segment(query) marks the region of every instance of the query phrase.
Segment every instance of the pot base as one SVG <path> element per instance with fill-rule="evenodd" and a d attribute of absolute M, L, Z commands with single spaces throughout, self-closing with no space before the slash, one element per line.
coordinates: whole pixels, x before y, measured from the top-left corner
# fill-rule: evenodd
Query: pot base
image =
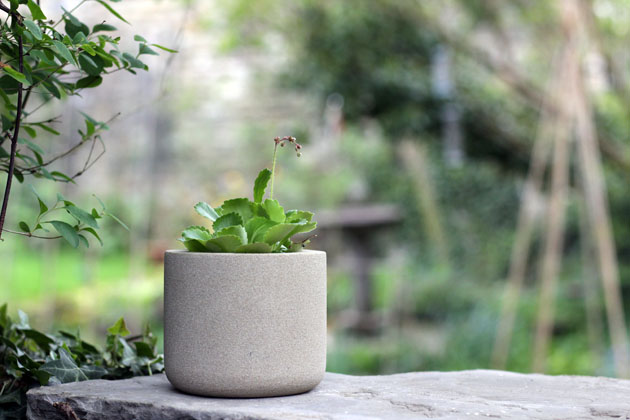
<path fill-rule="evenodd" d="M 237 384 L 227 385 L 229 384 L 210 380 L 211 383 L 197 383 L 185 379 L 181 381 L 167 374 L 167 377 L 173 386 L 178 390 L 185 393 L 199 396 L 221 398 L 259 398 L 287 396 L 306 393 L 312 390 L 320 383 L 323 378 L 323 374 L 307 382 L 299 383 L 290 380 L 288 377 L 286 381 L 279 380 L 275 382 L 262 383 L 253 379 L 247 380 L 242 380 Z"/>

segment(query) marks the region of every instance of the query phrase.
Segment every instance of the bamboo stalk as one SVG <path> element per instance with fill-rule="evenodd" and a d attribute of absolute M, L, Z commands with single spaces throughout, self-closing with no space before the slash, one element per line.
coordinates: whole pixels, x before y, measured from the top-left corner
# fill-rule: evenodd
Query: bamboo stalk
<path fill-rule="evenodd" d="M 598 278 L 597 270 L 595 268 L 597 261 L 594 251 L 594 244 L 591 236 L 585 197 L 583 193 L 583 181 L 579 175 L 576 181 L 579 190 L 579 220 L 580 242 L 580 251 L 582 263 L 582 275 L 584 299 L 585 303 L 587 335 L 591 352 L 598 361 L 601 361 L 604 351 L 605 338 L 603 333 L 604 329 L 604 324 L 601 312 L 600 297 L 599 289 L 597 284 Z"/>
<path fill-rule="evenodd" d="M 536 330 L 535 334 L 532 370 L 538 372 L 544 372 L 548 348 L 552 333 L 555 308 L 555 301 L 554 297 L 561 264 L 565 223 L 566 208 L 569 174 L 569 143 L 570 129 L 568 115 L 564 112 L 560 112 L 556 122 L 552 165 L 550 201 L 548 210 L 546 232 L 540 279 L 541 287 Z M 570 47 L 564 52 L 568 55 L 574 53 Z M 566 105 L 566 100 L 562 102 Z"/>
<path fill-rule="evenodd" d="M 577 83 L 574 90 L 576 119 L 577 123 L 578 151 L 583 179 L 583 184 L 591 230 L 593 235 L 598 262 L 599 273 L 603 286 L 607 317 L 611 338 L 616 373 L 618 377 L 630 378 L 630 361 L 628 353 L 628 339 L 620 288 L 617 257 L 609 214 L 602 168 L 600 152 L 598 148 L 592 113 L 584 91 L 583 83 Z"/>
<path fill-rule="evenodd" d="M 518 306 L 518 302 L 526 274 L 531 245 L 534 235 L 536 222 L 538 218 L 536 203 L 542 194 L 543 179 L 550 155 L 551 143 L 548 138 L 552 135 L 556 106 L 551 107 L 542 105 L 540 121 L 530 160 L 530 165 L 521 198 L 514 243 L 510 259 L 510 264 L 502 304 L 497 333 L 494 344 L 491 362 L 492 367 L 496 369 L 504 369 L 507 362 Z M 548 84 L 548 95 L 543 102 L 557 102 L 559 80 L 563 77 L 559 60 L 555 58 L 552 74 Z"/>

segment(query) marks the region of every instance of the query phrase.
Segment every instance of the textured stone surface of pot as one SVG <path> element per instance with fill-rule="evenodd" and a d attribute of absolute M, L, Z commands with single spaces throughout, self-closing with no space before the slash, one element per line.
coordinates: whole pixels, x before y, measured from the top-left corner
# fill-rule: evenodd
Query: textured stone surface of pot
<path fill-rule="evenodd" d="M 323 379 L 326 362 L 326 254 L 321 251 L 304 250 L 296 253 L 262 254 L 204 253 L 182 251 L 166 251 L 164 276 L 165 368 L 168 379 L 179 390 L 193 394 L 220 397 L 242 397 L 247 398 L 296 394 L 311 390 Z"/>

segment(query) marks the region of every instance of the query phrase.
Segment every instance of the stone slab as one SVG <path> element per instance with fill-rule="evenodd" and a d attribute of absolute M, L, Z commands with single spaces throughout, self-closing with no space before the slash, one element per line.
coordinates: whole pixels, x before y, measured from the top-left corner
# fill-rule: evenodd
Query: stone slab
<path fill-rule="evenodd" d="M 295 396 L 253 399 L 227 399 L 196 397 L 178 392 L 168 382 L 164 375 L 115 381 L 96 380 L 35 389 L 28 392 L 28 417 L 33 420 L 85 420 L 118 419 L 154 420 L 176 419 L 205 420 L 232 419 L 236 420 L 333 419 L 363 420 L 372 419 L 474 419 L 489 418 L 514 419 L 630 419 L 630 381 L 599 377 L 551 376 L 483 370 L 453 372 L 424 372 L 379 376 L 355 376 L 327 373 L 323 382 L 311 392 Z"/>

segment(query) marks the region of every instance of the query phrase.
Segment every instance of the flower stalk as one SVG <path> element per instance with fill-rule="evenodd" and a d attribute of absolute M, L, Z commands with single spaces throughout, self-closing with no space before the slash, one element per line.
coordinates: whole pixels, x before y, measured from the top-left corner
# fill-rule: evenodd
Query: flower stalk
<path fill-rule="evenodd" d="M 281 138 L 279 137 L 274 137 L 274 150 L 272 162 L 271 179 L 270 191 L 269 198 L 273 199 L 274 182 L 277 153 L 278 146 L 284 147 L 286 142 L 288 142 L 294 145 L 297 157 L 301 157 L 301 151 L 302 146 L 296 142 L 296 138 L 291 136 L 285 136 Z"/>

